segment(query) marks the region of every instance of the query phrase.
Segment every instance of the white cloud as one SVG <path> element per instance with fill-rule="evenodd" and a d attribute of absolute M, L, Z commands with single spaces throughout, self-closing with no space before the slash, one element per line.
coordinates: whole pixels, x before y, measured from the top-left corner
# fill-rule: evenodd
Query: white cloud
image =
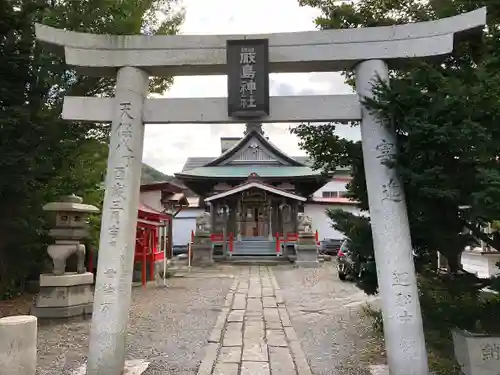
<path fill-rule="evenodd" d="M 305 7 L 299 7 L 298 0 L 184 0 L 182 3 L 186 11 L 186 18 L 181 30 L 181 34 L 249 34 L 315 30 L 314 20 L 319 14 L 318 10 Z M 192 156 L 217 156 L 220 151 L 219 137 L 224 136 L 241 136 L 244 128 L 243 124 L 181 124 L 147 125 L 144 149 L 144 161 L 165 173 L 171 174 L 180 171 L 187 157 Z M 338 73 L 312 73 L 308 74 L 271 74 L 270 95 L 304 95 L 343 94 L 352 92 Z M 223 97 L 227 95 L 226 76 L 207 76 L 203 77 L 176 77 L 173 85 L 165 95 L 167 97 Z M 265 124 L 264 130 L 274 144 L 290 155 L 304 155 L 297 145 L 297 139 L 288 132 L 289 124 Z M 346 127 L 338 127 L 339 134 L 351 138 L 359 138 L 359 130 Z"/>

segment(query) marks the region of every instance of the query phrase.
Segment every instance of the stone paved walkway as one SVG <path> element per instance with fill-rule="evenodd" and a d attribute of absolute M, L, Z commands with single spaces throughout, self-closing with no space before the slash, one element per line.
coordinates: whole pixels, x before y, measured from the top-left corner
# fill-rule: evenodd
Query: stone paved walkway
<path fill-rule="evenodd" d="M 369 375 L 370 365 L 381 363 L 377 358 L 363 358 L 359 353 L 372 346 L 368 324 L 359 320 L 357 313 L 367 298 L 354 285 L 338 280 L 333 262 L 316 269 L 302 269 L 287 265 L 273 267 L 238 265 L 218 265 L 212 268 L 194 269 L 190 272 L 178 272 L 178 276 L 168 280 L 168 287 L 150 285 L 146 288 L 134 287 L 127 341 L 127 360 L 143 360 L 149 364 L 143 375 L 242 375 Z M 37 375 L 75 375 L 86 360 L 90 320 L 41 322 L 38 334 L 38 362 Z"/>
<path fill-rule="evenodd" d="M 270 268 L 254 266 L 241 269 L 241 273 L 236 279 L 225 299 L 225 306 L 220 314 L 211 334 L 204 358 L 198 371 L 198 375 L 271 375 L 311 375 L 311 371 L 295 331 L 291 323 L 280 289 Z"/>

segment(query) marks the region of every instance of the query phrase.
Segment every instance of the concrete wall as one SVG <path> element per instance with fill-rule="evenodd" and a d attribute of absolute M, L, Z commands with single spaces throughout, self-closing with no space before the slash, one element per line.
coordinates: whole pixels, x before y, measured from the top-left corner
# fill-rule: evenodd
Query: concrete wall
<path fill-rule="evenodd" d="M 496 275 L 500 274 L 500 270 L 495 264 L 500 261 L 500 254 L 483 254 L 479 251 L 476 250 L 472 251 L 465 250 L 462 254 L 461 260 L 463 268 L 467 271 L 476 274 L 480 278 L 490 278 Z"/>
<path fill-rule="evenodd" d="M 316 197 L 321 198 L 324 191 L 347 191 L 346 184 L 348 183 L 345 181 L 332 180 L 327 183 L 313 194 L 313 197 Z"/>
<path fill-rule="evenodd" d="M 177 214 L 173 221 L 172 228 L 173 226 L 173 245 L 187 245 L 190 239 L 191 230 L 192 231 L 196 229 L 196 218 L 204 212 L 204 209 L 200 208 L 185 208 Z M 140 192 L 140 201 L 150 207 L 159 211 L 162 211 L 161 200 L 161 191 L 156 191 Z"/>
<path fill-rule="evenodd" d="M 344 205 L 335 205 L 333 204 L 329 205 L 321 204 L 307 203 L 304 207 L 304 213 L 312 219 L 313 230 L 318 230 L 319 234 L 319 239 L 322 240 L 327 238 L 332 239 L 340 239 L 345 238 L 343 234 L 335 230 L 331 225 L 331 221 L 326 214 L 326 209 L 340 209 L 360 215 L 360 211 L 357 207 Z"/>
<path fill-rule="evenodd" d="M 158 211 L 162 212 L 163 208 L 161 204 L 161 192 L 162 191 L 158 190 L 156 191 L 152 191 L 140 192 L 140 201 L 146 205 Z"/>
<path fill-rule="evenodd" d="M 194 231 L 196 228 L 196 218 L 201 215 L 204 211 L 204 209 L 198 208 L 186 208 L 177 214 L 173 221 L 173 245 L 176 246 L 183 245 L 187 245 L 190 239 L 191 231 Z"/>

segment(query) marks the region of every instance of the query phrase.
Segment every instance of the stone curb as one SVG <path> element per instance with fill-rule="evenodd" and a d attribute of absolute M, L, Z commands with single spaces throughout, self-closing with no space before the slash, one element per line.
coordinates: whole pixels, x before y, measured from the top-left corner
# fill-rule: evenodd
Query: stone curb
<path fill-rule="evenodd" d="M 234 298 L 234 297 L 239 281 L 236 277 L 228 293 L 225 298 L 224 305 L 220 314 L 219 315 L 210 335 L 206 349 L 204 358 L 201 363 L 197 373 L 199 375 L 210 375 L 215 365 L 222 337 L 223 330 L 224 330 L 227 317 L 230 311 L 230 307 Z"/>
<path fill-rule="evenodd" d="M 295 363 L 296 369 L 298 375 L 312 375 L 312 372 L 308 363 L 304 352 L 301 346 L 300 341 L 291 323 L 287 309 L 279 286 L 272 269 L 269 267 L 269 274 L 272 284 L 275 289 L 278 306 L 278 310 L 286 337 L 289 342 L 292 355 Z"/>

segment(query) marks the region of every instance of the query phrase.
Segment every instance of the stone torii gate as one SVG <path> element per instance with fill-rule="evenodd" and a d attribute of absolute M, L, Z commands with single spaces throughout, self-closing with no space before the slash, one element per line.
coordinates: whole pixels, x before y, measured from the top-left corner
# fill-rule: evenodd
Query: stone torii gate
<path fill-rule="evenodd" d="M 86 375 L 120 375 L 124 369 L 126 331 L 131 298 L 132 271 L 145 123 L 234 123 L 243 121 L 228 117 L 226 98 L 160 99 L 147 99 L 149 76 L 164 76 L 226 74 L 226 41 L 252 38 L 267 39 L 269 44 L 269 67 L 271 72 L 315 72 L 355 70 L 357 95 L 270 97 L 270 115 L 258 120 L 264 122 L 314 122 L 344 120 L 361 120 L 362 141 L 374 245 L 383 315 L 385 340 L 391 375 L 428 375 L 428 367 L 405 199 L 397 174 L 383 162 L 395 155 L 395 134 L 362 106 L 358 97 L 372 97 L 372 81 L 377 77 L 388 80 L 388 69 L 413 58 L 429 59 L 452 53 L 455 38 L 465 32 L 482 29 L 486 22 L 486 7 L 473 12 L 435 21 L 398 26 L 258 35 L 192 36 L 118 36 L 86 34 L 60 30 L 36 24 L 37 40 L 51 45 L 64 54 L 67 64 L 82 74 L 96 76 L 117 76 L 116 98 L 65 97 L 63 115 L 65 119 L 112 123 L 99 252 L 99 261 Z"/>

